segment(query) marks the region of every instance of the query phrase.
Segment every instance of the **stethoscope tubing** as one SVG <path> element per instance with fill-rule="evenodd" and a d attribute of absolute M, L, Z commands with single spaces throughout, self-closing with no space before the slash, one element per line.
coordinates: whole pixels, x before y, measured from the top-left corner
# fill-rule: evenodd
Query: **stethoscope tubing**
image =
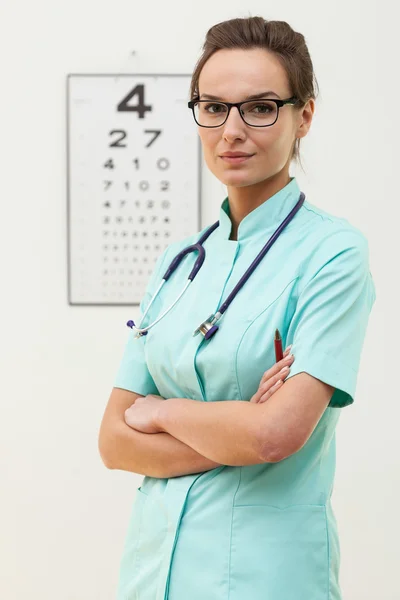
<path fill-rule="evenodd" d="M 237 294 L 244 285 L 255 270 L 283 230 L 293 218 L 304 203 L 305 195 L 301 192 L 300 198 L 295 206 L 280 225 L 251 264 L 241 278 L 227 298 L 218 311 L 219 315 L 223 315 Z"/>
<path fill-rule="evenodd" d="M 188 280 L 188 281 L 180 294 L 171 306 L 157 319 L 151 324 L 145 328 L 141 330 L 140 326 L 143 322 L 153 302 L 164 285 L 166 281 L 163 277 L 163 279 L 154 295 L 145 312 L 141 320 L 139 327 L 134 327 L 136 331 L 140 333 L 145 332 L 144 335 L 166 315 L 175 305 L 179 300 L 186 290 L 190 284 L 192 280 Z"/>
<path fill-rule="evenodd" d="M 217 221 L 199 238 L 198 242 L 185 248 L 175 256 L 164 275 L 160 284 L 145 311 L 138 328 L 132 320 L 128 321 L 126 324 L 137 332 L 136 337 L 147 335 L 148 331 L 170 312 L 182 296 L 194 279 L 202 266 L 205 259 L 205 251 L 203 244 L 220 223 Z M 170 307 L 163 312 L 153 323 L 144 328 L 140 328 L 148 312 L 159 293 L 166 282 L 178 267 L 184 258 L 191 252 L 198 252 L 198 256 L 192 269 L 188 277 L 188 281 L 182 291 Z M 204 322 L 195 332 L 199 332 L 204 324 L 213 325 L 217 320 L 221 318 L 237 294 L 263 259 L 271 247 L 285 228 L 294 217 L 303 204 L 305 199 L 305 194 L 301 192 L 299 200 L 265 245 L 240 279 L 227 298 L 216 313 L 208 318 L 214 317 L 211 323 Z M 206 338 L 209 339 L 216 331 L 218 327 L 214 325 L 211 331 L 207 331 Z"/>

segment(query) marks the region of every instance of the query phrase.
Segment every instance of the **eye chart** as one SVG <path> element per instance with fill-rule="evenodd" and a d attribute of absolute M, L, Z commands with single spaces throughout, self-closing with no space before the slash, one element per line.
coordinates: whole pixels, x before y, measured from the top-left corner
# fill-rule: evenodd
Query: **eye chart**
<path fill-rule="evenodd" d="M 97 75 L 69 74 L 67 80 L 68 239 L 68 302 L 74 305 L 138 305 L 141 299 L 157 258 L 170 243 L 188 236 L 200 230 L 200 176 L 201 154 L 196 124 L 188 107 L 190 75 Z"/>

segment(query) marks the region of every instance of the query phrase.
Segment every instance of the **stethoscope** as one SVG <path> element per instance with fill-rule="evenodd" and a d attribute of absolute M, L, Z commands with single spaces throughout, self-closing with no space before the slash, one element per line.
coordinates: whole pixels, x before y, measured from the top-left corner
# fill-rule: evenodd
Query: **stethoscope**
<path fill-rule="evenodd" d="M 205 257 L 205 250 L 202 245 L 216 228 L 220 225 L 218 220 L 203 234 L 196 244 L 187 247 L 177 254 L 168 268 L 158 288 L 152 298 L 141 320 L 139 327 L 137 327 L 132 319 L 127 322 L 127 326 L 137 331 L 135 339 L 148 334 L 147 333 L 155 325 L 174 307 L 196 276 L 204 261 Z M 201 333 L 206 340 L 210 339 L 217 331 L 219 327 L 215 324 L 223 315 L 237 294 L 255 270 L 268 251 L 278 238 L 281 233 L 294 217 L 303 204 L 305 199 L 305 194 L 301 191 L 299 200 L 295 206 L 284 220 L 279 226 L 260 252 L 236 285 L 228 297 L 215 314 L 211 314 L 194 332 L 193 337 Z M 148 312 L 163 286 L 182 261 L 185 256 L 193 251 L 197 251 L 199 255 L 191 272 L 188 277 L 188 281 L 180 294 L 171 306 L 157 319 L 151 324 L 144 328 L 140 328 Z"/>

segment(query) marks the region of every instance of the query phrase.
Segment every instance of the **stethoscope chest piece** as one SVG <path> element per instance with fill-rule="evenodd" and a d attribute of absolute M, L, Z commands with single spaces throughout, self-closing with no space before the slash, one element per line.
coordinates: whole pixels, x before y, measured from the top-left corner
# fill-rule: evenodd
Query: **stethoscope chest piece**
<path fill-rule="evenodd" d="M 216 321 L 220 318 L 221 314 L 217 313 L 216 315 L 212 314 L 193 332 L 193 337 L 201 333 L 207 341 L 209 339 L 218 331 L 219 327 L 215 325 Z"/>

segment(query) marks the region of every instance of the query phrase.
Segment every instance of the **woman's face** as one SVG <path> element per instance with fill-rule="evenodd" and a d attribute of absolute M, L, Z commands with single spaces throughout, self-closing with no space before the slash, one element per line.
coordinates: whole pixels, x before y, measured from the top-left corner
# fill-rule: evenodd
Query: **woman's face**
<path fill-rule="evenodd" d="M 239 187 L 253 185 L 270 178 L 289 166 L 289 160 L 296 137 L 303 137 L 307 133 L 310 126 L 315 103 L 311 99 L 304 109 L 294 110 L 293 106 L 286 105 L 279 109 L 279 116 L 274 125 L 267 127 L 251 127 L 244 123 L 236 108 L 232 108 L 225 124 L 215 128 L 198 127 L 198 132 L 201 139 L 205 161 L 212 173 L 225 185 Z M 213 54 L 204 65 L 200 74 L 198 88 L 201 99 L 207 99 L 208 94 L 217 97 L 222 101 L 231 102 L 245 101 L 248 96 L 263 92 L 276 92 L 265 97 L 286 99 L 291 97 L 286 72 L 274 54 L 259 48 L 246 50 L 236 49 L 220 50 Z M 233 164 L 220 157 L 227 151 L 248 153 L 254 156 L 242 162 Z"/>

